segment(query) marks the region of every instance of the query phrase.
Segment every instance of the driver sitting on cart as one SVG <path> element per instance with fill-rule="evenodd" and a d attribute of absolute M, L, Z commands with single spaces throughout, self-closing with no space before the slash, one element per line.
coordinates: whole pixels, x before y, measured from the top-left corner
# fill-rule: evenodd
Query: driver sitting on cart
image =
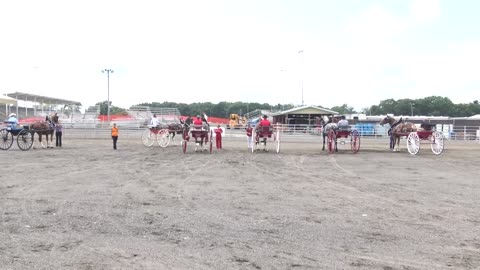
<path fill-rule="evenodd" d="M 203 122 L 201 117 L 199 116 L 201 115 L 197 115 L 195 119 L 193 120 L 193 124 L 195 129 L 203 129 Z"/>
<path fill-rule="evenodd" d="M 150 122 L 151 127 L 156 129 L 157 128 L 161 125 L 160 124 L 159 120 L 156 116 L 156 114 L 153 114 L 152 118 Z"/>
<path fill-rule="evenodd" d="M 349 122 L 347 121 L 345 116 L 343 115 L 342 114 L 341 119 L 338 123 L 338 125 L 337 123 L 339 129 L 345 130 L 349 128 Z"/>
<path fill-rule="evenodd" d="M 269 122 L 267 115 L 263 115 L 262 120 L 257 124 L 256 129 L 255 127 L 257 133 L 264 132 L 262 131 L 269 130 L 271 126 L 270 120 Z"/>
<path fill-rule="evenodd" d="M 17 121 L 16 115 L 15 113 L 11 113 L 9 116 L 8 120 L 6 122 L 8 127 L 12 128 L 13 129 L 17 128 L 17 127 L 19 124 L 18 119 Z"/>

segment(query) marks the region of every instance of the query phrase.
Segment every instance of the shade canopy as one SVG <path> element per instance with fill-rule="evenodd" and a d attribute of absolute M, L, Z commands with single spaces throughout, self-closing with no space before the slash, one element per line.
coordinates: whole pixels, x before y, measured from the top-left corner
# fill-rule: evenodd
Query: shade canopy
<path fill-rule="evenodd" d="M 11 104 L 13 105 L 17 105 L 17 100 L 13 98 L 9 97 L 5 95 L 0 95 L 0 104 L 5 104 L 9 105 Z"/>

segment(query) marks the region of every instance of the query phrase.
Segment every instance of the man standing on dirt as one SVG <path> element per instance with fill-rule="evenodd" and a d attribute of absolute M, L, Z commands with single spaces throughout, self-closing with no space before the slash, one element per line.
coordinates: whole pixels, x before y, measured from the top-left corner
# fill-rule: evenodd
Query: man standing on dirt
<path fill-rule="evenodd" d="M 117 143 L 119 131 L 118 130 L 116 123 L 114 123 L 112 128 L 111 130 L 111 134 L 113 142 L 113 149 L 116 150 L 117 148 Z"/>
<path fill-rule="evenodd" d="M 63 127 L 60 123 L 58 119 L 55 121 L 57 121 L 55 127 L 54 126 L 55 131 L 56 143 L 56 147 L 62 147 L 62 141 Z"/>

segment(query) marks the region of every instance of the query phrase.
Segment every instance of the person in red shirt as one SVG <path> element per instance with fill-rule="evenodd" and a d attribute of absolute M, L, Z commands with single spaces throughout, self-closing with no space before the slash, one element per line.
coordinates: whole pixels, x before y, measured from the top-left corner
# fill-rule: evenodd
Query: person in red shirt
<path fill-rule="evenodd" d="M 267 116 L 265 115 L 263 115 L 263 119 L 258 123 L 256 128 L 258 131 L 260 127 L 270 127 L 271 125 L 270 121 L 269 121 Z"/>
<path fill-rule="evenodd" d="M 220 126 L 219 124 L 215 130 L 214 129 L 216 140 L 216 148 L 218 149 L 222 149 L 222 135 L 223 131 Z"/>
<path fill-rule="evenodd" d="M 201 120 L 200 115 L 197 115 L 197 116 L 193 121 L 194 126 L 202 126 L 202 118 Z"/>

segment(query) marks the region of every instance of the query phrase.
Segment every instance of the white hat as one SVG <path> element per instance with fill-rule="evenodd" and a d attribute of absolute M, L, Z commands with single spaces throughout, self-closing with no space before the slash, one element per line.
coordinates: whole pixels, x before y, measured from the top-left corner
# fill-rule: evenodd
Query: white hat
<path fill-rule="evenodd" d="M 15 113 L 11 113 L 9 116 L 9 117 L 16 116 L 16 114 Z"/>

